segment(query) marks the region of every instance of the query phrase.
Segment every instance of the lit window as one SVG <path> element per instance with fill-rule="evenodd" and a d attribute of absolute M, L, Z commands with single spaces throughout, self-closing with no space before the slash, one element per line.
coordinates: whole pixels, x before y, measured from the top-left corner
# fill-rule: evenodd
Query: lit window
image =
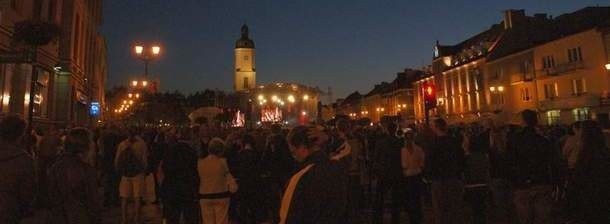
<path fill-rule="evenodd" d="M 572 114 L 573 114 L 574 121 L 583 121 L 589 119 L 589 109 L 587 108 L 576 108 L 572 110 Z"/>
<path fill-rule="evenodd" d="M 560 110 L 551 110 L 546 112 L 547 120 L 547 124 L 550 125 L 559 124 L 560 122 Z"/>

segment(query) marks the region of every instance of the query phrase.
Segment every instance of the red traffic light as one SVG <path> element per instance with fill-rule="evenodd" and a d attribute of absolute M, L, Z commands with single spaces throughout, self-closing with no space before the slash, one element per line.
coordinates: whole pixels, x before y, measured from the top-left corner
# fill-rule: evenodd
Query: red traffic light
<path fill-rule="evenodd" d="M 433 88 L 431 86 L 427 86 L 425 90 L 426 94 L 426 95 L 431 96 L 433 95 Z"/>
<path fill-rule="evenodd" d="M 424 102 L 426 107 L 428 108 L 432 108 L 436 107 L 436 94 L 435 89 L 433 84 L 429 83 L 423 85 L 423 89 L 422 89 L 424 96 Z"/>

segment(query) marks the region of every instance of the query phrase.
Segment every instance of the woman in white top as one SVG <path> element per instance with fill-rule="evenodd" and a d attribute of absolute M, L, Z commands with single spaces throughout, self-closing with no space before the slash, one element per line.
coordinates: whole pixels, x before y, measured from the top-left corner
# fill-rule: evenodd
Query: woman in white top
<path fill-rule="evenodd" d="M 225 224 L 229 223 L 228 211 L 229 207 L 230 195 L 228 183 L 228 178 L 231 178 L 226 159 L 221 157 L 225 147 L 224 141 L 218 138 L 214 138 L 209 142 L 208 149 L 209 155 L 203 159 L 199 159 L 198 164 L 198 171 L 200 179 L 200 185 L 199 189 L 201 214 L 203 223 L 210 224 Z"/>

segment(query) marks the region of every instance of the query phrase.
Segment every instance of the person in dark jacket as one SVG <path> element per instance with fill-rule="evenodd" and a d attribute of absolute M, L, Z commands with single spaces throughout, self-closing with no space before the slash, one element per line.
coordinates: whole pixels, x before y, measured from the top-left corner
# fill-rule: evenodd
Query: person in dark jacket
<path fill-rule="evenodd" d="M 272 212 L 271 217 L 274 223 L 277 223 L 279 218 L 276 211 L 279 209 L 281 199 L 284 186 L 295 170 L 295 162 L 292 156 L 285 136 L 282 132 L 281 126 L 275 123 L 271 128 L 271 135 L 267 138 L 265 151 L 263 153 L 261 160 L 264 171 L 262 176 L 264 181 L 270 185 L 267 193 L 266 191 L 267 199 L 267 207 L 269 207 Z"/>
<path fill-rule="evenodd" d="M 49 201 L 48 198 L 48 194 L 47 190 L 48 188 L 46 176 L 47 171 L 52 164 L 54 163 L 61 145 L 61 139 L 56 130 L 52 125 L 43 135 L 38 146 L 37 160 L 38 166 L 38 194 L 37 198 L 38 204 L 44 206 L 48 206 Z"/>
<path fill-rule="evenodd" d="M 180 216 L 184 216 L 185 223 L 192 224 L 200 222 L 199 206 L 198 203 L 199 198 L 198 194 L 199 180 L 197 169 L 197 152 L 191 147 L 190 134 L 190 129 L 184 128 L 177 133 L 177 141 L 171 143 L 168 149 L 164 154 L 161 164 L 161 169 L 164 177 L 161 186 L 162 199 L 164 206 L 164 215 L 168 224 L 175 224 L 180 223 Z"/>
<path fill-rule="evenodd" d="M 33 160 L 18 143 L 24 134 L 26 124 L 20 117 L 13 115 L 9 115 L 0 121 L 0 215 L 0 223 L 17 223 L 30 211 L 34 196 L 34 189 L 35 173 Z"/>
<path fill-rule="evenodd" d="M 472 212 L 472 223 L 477 224 L 482 224 L 486 223 L 487 217 L 487 213 L 486 202 L 488 197 L 490 177 L 489 145 L 489 133 L 480 129 L 477 125 L 473 124 L 465 137 L 468 139 L 465 149 L 466 153 L 465 160 L 465 168 L 464 172 L 465 190 L 466 199 L 470 205 Z"/>
<path fill-rule="evenodd" d="M 234 170 L 234 175 L 237 180 L 239 188 L 237 195 L 239 203 L 239 210 L 241 222 L 239 222 L 244 224 L 257 223 L 264 220 L 264 216 L 263 211 L 265 211 L 264 206 L 260 204 L 262 200 L 260 192 L 265 192 L 260 183 L 259 163 L 260 159 L 258 151 L 254 147 L 255 143 L 254 136 L 247 134 L 243 136 L 241 143 L 241 148 L 237 153 L 237 165 Z"/>
<path fill-rule="evenodd" d="M 462 143 L 455 138 L 447 134 L 447 124 L 444 120 L 439 118 L 432 122 L 432 130 L 435 136 L 429 146 L 426 156 L 424 170 L 424 174 L 427 180 L 431 181 L 432 204 L 434 217 L 437 224 L 456 223 L 463 223 L 462 215 L 462 201 L 464 189 L 462 178 L 462 174 L 464 169 L 464 152 L 462 148 Z"/>
<path fill-rule="evenodd" d="M 610 223 L 610 152 L 606 146 L 605 136 L 597 123 L 593 121 L 584 121 L 582 124 L 581 140 L 582 144 L 582 151 L 579 153 L 575 168 L 573 187 L 574 197 L 570 202 L 577 202 L 570 208 L 575 208 L 576 220 L 584 223 L 595 224 Z"/>
<path fill-rule="evenodd" d="M 392 196 L 391 210 L 392 216 L 392 223 L 400 223 L 400 202 L 402 198 L 402 187 L 401 185 L 403 176 L 402 174 L 401 151 L 404 142 L 396 136 L 397 127 L 396 123 L 388 122 L 383 125 L 384 130 L 383 134 L 376 143 L 374 165 L 376 170 L 377 186 L 375 205 L 373 213 L 373 223 L 382 223 L 384 199 L 387 193 L 391 192 Z"/>
<path fill-rule="evenodd" d="M 59 157 L 57 161 L 50 169 L 48 173 L 49 188 L 52 218 L 50 223 L 63 224 L 76 224 L 101 223 L 101 206 L 98 194 L 98 188 L 95 169 L 84 161 L 84 155 L 89 148 L 91 142 L 88 130 L 81 128 L 75 128 L 70 131 L 65 140 L 64 145 L 64 154 Z"/>
<path fill-rule="evenodd" d="M 511 163 L 512 171 L 512 183 L 515 189 L 513 198 L 519 222 L 523 224 L 536 223 L 551 223 L 552 195 L 554 187 L 558 182 L 559 158 L 559 151 L 553 149 L 549 141 L 539 133 L 536 127 L 538 123 L 537 112 L 530 110 L 524 110 L 521 114 L 525 127 L 518 131 L 512 136 L 508 149 L 512 159 Z"/>
<path fill-rule="evenodd" d="M 294 127 L 288 135 L 288 139 L 293 155 L 300 164 L 300 169 L 290 179 L 283 196 L 279 213 L 280 219 L 280 224 L 305 224 L 322 223 L 326 224 L 345 223 L 343 217 L 337 214 L 344 214 L 346 201 L 345 197 L 344 186 L 340 186 L 341 182 L 339 181 L 341 172 L 320 149 L 323 144 L 328 140 L 328 136 L 321 130 L 315 127 L 309 128 L 305 126 Z"/>
<path fill-rule="evenodd" d="M 118 133 L 118 127 L 114 126 L 111 126 L 103 130 L 100 142 L 100 146 L 102 153 L 101 163 L 101 167 L 104 178 L 104 206 L 117 206 L 120 202 L 119 194 L 118 190 L 121 177 L 114 167 L 114 159 L 115 159 L 118 146 L 122 140 L 123 137 Z"/>

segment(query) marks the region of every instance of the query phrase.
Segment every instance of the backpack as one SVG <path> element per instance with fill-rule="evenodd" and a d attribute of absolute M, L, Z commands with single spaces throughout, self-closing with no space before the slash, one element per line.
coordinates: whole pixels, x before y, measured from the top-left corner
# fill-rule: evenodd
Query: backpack
<path fill-rule="evenodd" d="M 120 153 L 117 164 L 117 169 L 118 173 L 125 177 L 134 177 L 144 172 L 145 170 L 143 164 L 134 152 L 134 151 L 130 144 L 127 148 Z"/>

